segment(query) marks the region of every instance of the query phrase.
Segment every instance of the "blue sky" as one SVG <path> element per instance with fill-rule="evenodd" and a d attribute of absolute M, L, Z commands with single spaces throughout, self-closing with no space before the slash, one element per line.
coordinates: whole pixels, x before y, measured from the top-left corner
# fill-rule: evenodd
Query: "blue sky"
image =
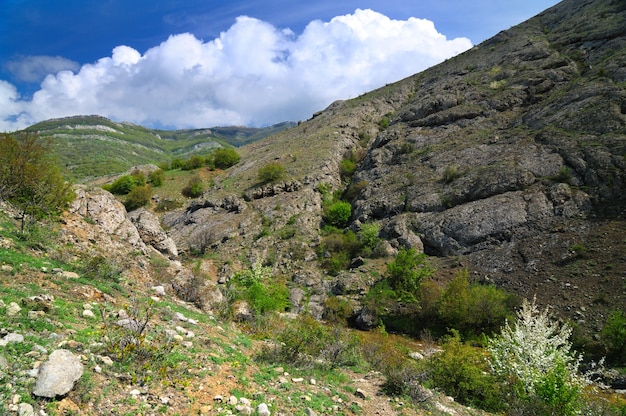
<path fill-rule="evenodd" d="M 303 2 L 272 0 L 262 2 L 197 0 L 0 0 L 0 131 L 12 131 L 49 118 L 81 114 L 99 114 L 116 120 L 163 128 L 195 128 L 234 124 L 260 126 L 287 120 L 302 120 L 337 99 L 350 98 L 413 74 L 463 51 L 557 3 L 553 0 L 432 0 L 428 1 L 408 0 L 327 0 Z"/>

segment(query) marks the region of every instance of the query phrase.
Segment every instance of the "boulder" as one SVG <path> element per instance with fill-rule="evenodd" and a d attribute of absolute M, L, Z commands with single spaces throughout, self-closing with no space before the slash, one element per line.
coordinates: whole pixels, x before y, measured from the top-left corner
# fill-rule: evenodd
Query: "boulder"
<path fill-rule="evenodd" d="M 83 373 L 83 366 L 78 356 L 67 350 L 63 349 L 52 351 L 47 361 L 40 366 L 38 375 L 35 386 L 33 390 L 33 394 L 40 397 L 52 398 L 65 395 L 71 391 L 74 386 L 75 382 L 79 380 Z"/>
<path fill-rule="evenodd" d="M 160 252 L 169 258 L 174 260 L 178 255 L 178 251 L 175 243 L 165 232 L 161 227 L 158 217 L 149 211 L 143 208 L 140 208 L 129 213 L 128 217 L 137 229 L 142 240 L 146 244 L 153 247 Z"/>

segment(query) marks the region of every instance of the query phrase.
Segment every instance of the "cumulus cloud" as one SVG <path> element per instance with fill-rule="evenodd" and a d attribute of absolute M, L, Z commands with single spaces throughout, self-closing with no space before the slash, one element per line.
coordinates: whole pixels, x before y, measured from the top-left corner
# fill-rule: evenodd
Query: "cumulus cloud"
<path fill-rule="evenodd" d="M 26 82 L 40 82 L 46 76 L 51 73 L 56 73 L 63 70 L 70 70 L 74 71 L 78 70 L 80 66 L 77 62 L 58 56 L 21 56 L 6 63 L 6 69 L 14 76 L 16 80 Z"/>
<path fill-rule="evenodd" d="M 26 124 L 50 118 L 79 114 L 98 114 L 115 119 L 150 126 L 182 128 L 196 128 L 220 125 L 266 125 L 282 121 L 304 119 L 337 99 L 350 98 L 413 74 L 470 48 L 472 43 L 466 38 L 448 39 L 437 31 L 431 21 L 421 19 L 393 20 L 375 11 L 358 9 L 352 14 L 336 17 L 327 22 L 312 21 L 299 36 L 287 29 L 280 30 L 268 23 L 249 17 L 239 17 L 234 25 L 215 39 L 205 42 L 188 33 L 170 36 L 166 41 L 142 54 L 129 46 L 117 46 L 109 57 L 104 57 L 75 71 L 64 70 L 47 76 L 30 101 L 20 101 L 15 89 L 8 83 L 0 83 L 0 129 L 9 127 L 20 128 Z"/>

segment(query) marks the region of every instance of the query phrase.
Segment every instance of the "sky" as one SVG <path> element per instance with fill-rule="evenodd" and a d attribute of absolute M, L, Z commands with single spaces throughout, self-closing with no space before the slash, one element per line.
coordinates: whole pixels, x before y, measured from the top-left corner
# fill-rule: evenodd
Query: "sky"
<path fill-rule="evenodd" d="M 261 127 L 284 121 L 304 120 L 336 100 L 351 98 L 414 74 L 468 49 L 556 4 L 557 0 L 325 0 L 302 2 L 283 0 L 248 1 L 240 0 L 0 0 L 0 132 L 14 131 L 51 118 L 95 114 L 148 127 L 171 129 L 239 125 Z"/>

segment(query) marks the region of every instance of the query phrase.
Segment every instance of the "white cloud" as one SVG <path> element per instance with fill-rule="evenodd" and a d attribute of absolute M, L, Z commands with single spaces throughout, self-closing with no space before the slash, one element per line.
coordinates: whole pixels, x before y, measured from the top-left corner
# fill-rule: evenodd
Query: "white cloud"
<path fill-rule="evenodd" d="M 18 81 L 31 82 L 39 82 L 47 75 L 51 73 L 56 73 L 63 70 L 77 70 L 80 66 L 78 63 L 59 56 L 23 56 L 6 63 L 6 68 Z"/>
<path fill-rule="evenodd" d="M 10 126 L 22 128 L 23 124 L 55 117 L 79 114 L 98 114 L 115 119 L 141 124 L 180 128 L 222 125 L 263 125 L 288 120 L 304 119 L 337 99 L 349 98 L 413 74 L 472 47 L 467 38 L 448 40 L 436 30 L 432 21 L 413 18 L 404 21 L 394 20 L 371 10 L 357 10 L 352 14 L 337 17 L 328 22 L 312 21 L 299 36 L 288 30 L 280 30 L 265 22 L 250 17 L 242 17 L 218 38 L 205 42 L 188 33 L 170 36 L 165 42 L 148 50 L 142 55 L 131 47 L 117 46 L 110 57 L 105 57 L 92 64 L 83 65 L 77 72 L 63 71 L 48 75 L 30 101 L 19 101 L 16 92 L 6 85 L 0 84 L 0 103 L 11 103 L 1 114 L 0 128 Z"/>

